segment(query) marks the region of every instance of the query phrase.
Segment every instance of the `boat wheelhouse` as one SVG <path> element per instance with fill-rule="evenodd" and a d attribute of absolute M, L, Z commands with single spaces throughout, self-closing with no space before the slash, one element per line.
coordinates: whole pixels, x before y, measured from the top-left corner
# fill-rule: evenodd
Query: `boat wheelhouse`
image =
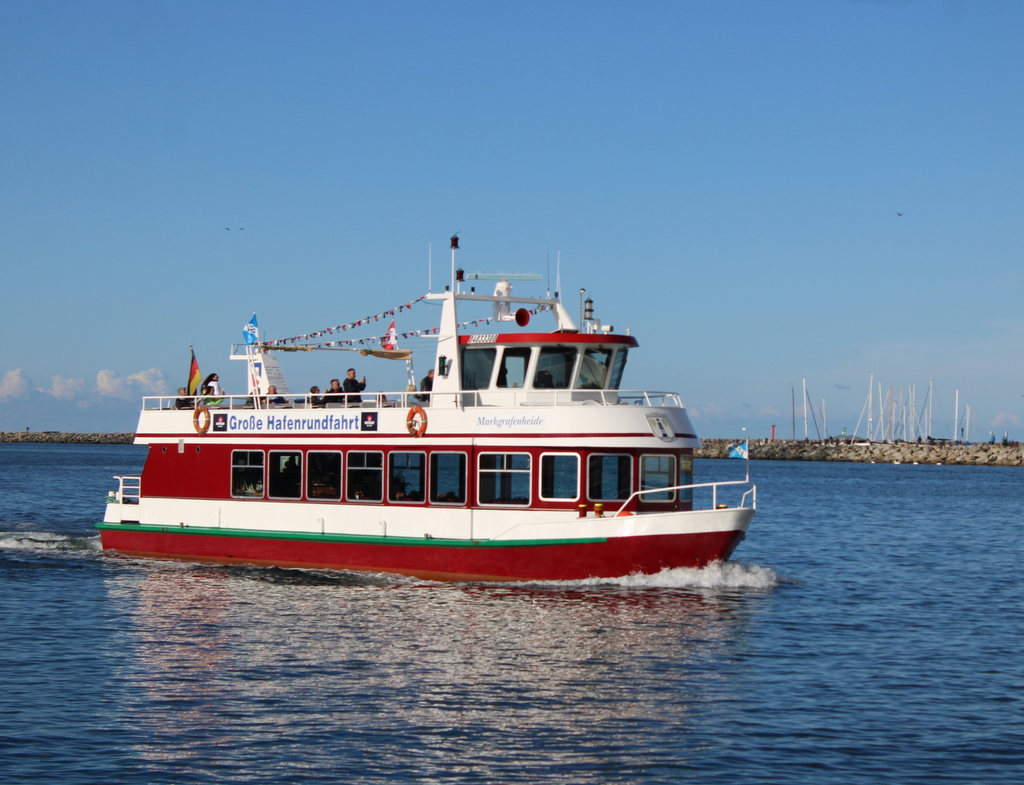
<path fill-rule="evenodd" d="M 530 298 L 513 295 L 511 276 L 499 277 L 493 295 L 478 294 L 453 270 L 453 283 L 445 292 L 425 296 L 442 304 L 432 389 L 324 396 L 288 392 L 274 353 L 313 348 L 257 341 L 232 355 L 248 362 L 249 394 L 218 399 L 144 398 L 135 442 L 150 447 L 141 476 L 121 476 L 99 527 L 103 548 L 127 554 L 215 562 L 386 572 L 437 580 L 496 581 L 608 578 L 726 560 L 744 536 L 756 507 L 756 488 L 748 482 L 693 483 L 693 450 L 700 445 L 678 393 L 623 390 L 626 360 L 638 341 L 602 325 L 589 314 L 578 328 L 557 297 Z M 513 328 L 504 332 L 464 334 L 458 309 L 474 303 L 491 303 L 494 321 Z M 554 330 L 540 333 L 529 324 L 537 315 L 554 318 Z M 408 359 L 407 351 L 382 349 L 366 352 L 393 359 Z"/>

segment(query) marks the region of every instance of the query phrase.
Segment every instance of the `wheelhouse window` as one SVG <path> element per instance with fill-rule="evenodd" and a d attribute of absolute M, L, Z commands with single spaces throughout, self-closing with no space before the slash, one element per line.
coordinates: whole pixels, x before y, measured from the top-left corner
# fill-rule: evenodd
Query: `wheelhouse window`
<path fill-rule="evenodd" d="M 424 501 L 425 475 L 425 454 L 421 452 L 392 452 L 389 456 L 389 483 L 388 497 L 390 501 L 399 502 L 420 502 Z"/>
<path fill-rule="evenodd" d="M 659 488 L 665 488 L 675 484 L 676 474 L 676 460 L 674 456 L 668 455 L 643 455 L 640 460 L 640 490 Z M 662 491 L 655 493 L 647 493 L 640 496 L 640 500 L 645 502 L 666 501 L 671 501 L 675 499 L 675 491 Z"/>
<path fill-rule="evenodd" d="M 528 505 L 530 501 L 530 454 L 483 454 L 479 456 L 479 473 L 478 478 L 480 504 L 519 505 Z"/>
<path fill-rule="evenodd" d="M 595 501 L 610 500 L 625 500 L 631 494 L 632 482 L 631 475 L 632 463 L 630 455 L 620 455 L 604 454 L 590 456 L 588 462 L 588 495 L 590 499 Z"/>
<path fill-rule="evenodd" d="M 493 348 L 468 348 L 463 351 L 462 358 L 462 389 L 469 390 L 486 388 L 489 386 L 497 350 Z"/>
<path fill-rule="evenodd" d="M 537 388 L 549 388 L 564 389 L 569 388 L 576 357 L 576 350 L 565 347 L 545 347 L 540 350 L 533 386 Z"/>
<path fill-rule="evenodd" d="M 467 457 L 465 453 L 447 452 L 435 452 L 430 455 L 430 498 L 433 503 L 444 504 L 464 504 L 466 500 L 466 477 Z"/>
<path fill-rule="evenodd" d="M 523 388 L 526 383 L 526 373 L 531 351 L 529 348 L 504 348 L 495 386 L 502 388 Z"/>
<path fill-rule="evenodd" d="M 615 354 L 608 382 L 608 388 L 616 390 L 620 388 L 628 354 L 628 349 L 624 347 L 620 347 Z"/>
<path fill-rule="evenodd" d="M 301 498 L 302 482 L 302 471 L 301 467 L 302 457 L 301 451 L 270 451 L 269 456 L 268 477 L 269 497 L 274 498 Z"/>
<path fill-rule="evenodd" d="M 573 500 L 579 497 L 579 470 L 580 460 L 578 455 L 572 454 L 547 454 L 540 457 L 540 495 L 542 499 L 555 500 Z"/>
<path fill-rule="evenodd" d="M 346 498 L 351 501 L 364 501 L 380 502 L 383 497 L 383 452 L 358 452 L 352 451 L 347 454 L 347 469 Z"/>
<path fill-rule="evenodd" d="M 342 461 L 340 452 L 330 452 L 310 451 L 307 455 L 307 498 L 317 500 L 341 500 L 341 473 Z"/>
<path fill-rule="evenodd" d="M 232 478 L 231 493 L 232 497 L 251 498 L 262 498 L 264 491 L 264 453 L 260 451 L 249 451 L 237 450 L 232 452 Z"/>
<path fill-rule="evenodd" d="M 580 389 L 602 389 L 605 385 L 605 381 L 612 352 L 607 349 L 588 349 L 583 356 L 576 387 Z"/>

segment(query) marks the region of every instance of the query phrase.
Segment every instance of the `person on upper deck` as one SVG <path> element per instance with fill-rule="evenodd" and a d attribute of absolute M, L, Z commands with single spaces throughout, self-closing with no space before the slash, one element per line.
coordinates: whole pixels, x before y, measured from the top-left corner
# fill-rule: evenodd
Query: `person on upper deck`
<path fill-rule="evenodd" d="M 433 368 L 428 371 L 426 376 L 421 380 L 420 387 L 421 393 L 427 393 L 415 396 L 420 402 L 429 402 L 431 396 L 428 394 L 431 392 L 435 373 Z"/>
<path fill-rule="evenodd" d="M 202 398 L 200 402 L 201 403 L 208 406 L 218 406 L 224 403 L 223 393 L 217 393 L 212 385 L 207 385 L 202 388 Z"/>
<path fill-rule="evenodd" d="M 191 409 L 195 407 L 195 398 L 188 396 L 186 387 L 178 387 L 178 397 L 175 401 L 174 405 L 176 409 Z"/>
<path fill-rule="evenodd" d="M 201 385 L 201 389 L 210 388 L 212 395 L 219 397 L 225 394 L 223 389 L 219 384 L 219 377 L 217 373 L 211 373 L 206 378 Z"/>
<path fill-rule="evenodd" d="M 279 395 L 275 385 L 270 385 L 267 390 L 267 395 L 264 402 L 269 405 L 270 404 L 277 405 L 286 404 L 287 402 L 285 398 Z"/>
<path fill-rule="evenodd" d="M 343 391 L 347 393 L 360 393 L 366 388 L 366 380 L 365 376 L 360 380 L 356 380 L 356 372 L 354 368 L 347 369 L 347 375 L 342 386 Z M 362 399 L 360 395 L 348 395 L 346 401 L 347 405 L 352 406 L 360 406 Z"/>
<path fill-rule="evenodd" d="M 343 395 L 343 391 L 338 379 L 332 379 L 330 382 L 329 388 L 324 394 L 324 401 L 328 404 L 344 404 L 346 399 Z"/>
<path fill-rule="evenodd" d="M 314 385 L 309 389 L 309 405 L 313 408 L 324 408 L 326 404 L 325 398 L 319 395 L 320 391 L 318 386 Z"/>

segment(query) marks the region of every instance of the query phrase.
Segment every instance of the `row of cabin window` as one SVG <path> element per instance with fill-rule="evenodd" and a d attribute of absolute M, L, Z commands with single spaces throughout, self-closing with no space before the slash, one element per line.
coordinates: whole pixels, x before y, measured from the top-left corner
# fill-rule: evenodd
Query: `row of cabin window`
<path fill-rule="evenodd" d="M 489 388 L 494 376 L 493 386 L 498 388 L 529 387 L 540 389 L 618 389 L 623 375 L 628 351 L 627 347 L 609 348 L 591 348 L 581 352 L 569 347 L 555 346 L 542 348 L 518 347 L 503 347 L 499 360 L 497 347 L 465 347 L 462 356 L 462 388 L 466 390 Z M 537 361 L 530 363 L 534 353 Z"/>
<path fill-rule="evenodd" d="M 394 451 L 388 454 L 388 500 L 397 503 L 421 503 L 428 499 L 434 504 L 466 504 L 466 453 L 456 452 L 432 452 L 429 456 L 429 473 L 426 453 Z M 288 499 L 303 498 L 303 453 L 299 451 L 257 451 L 237 450 L 232 452 L 232 497 L 263 498 L 265 478 L 269 498 Z M 530 504 L 532 455 L 526 453 L 480 453 L 477 482 L 479 504 L 524 505 Z M 625 500 L 632 492 L 633 456 L 626 454 L 593 454 L 588 457 L 587 491 L 590 501 Z M 345 500 L 360 502 L 381 502 L 384 494 L 384 453 L 348 451 L 345 475 Z M 540 498 L 553 501 L 570 501 L 579 498 L 579 454 L 545 454 L 540 456 Z M 305 497 L 312 500 L 337 501 L 342 498 L 342 452 L 330 451 L 306 452 Z M 675 455 L 641 455 L 640 460 L 641 489 L 660 488 L 691 482 L 691 461 L 687 459 L 677 475 Z M 674 501 L 676 492 L 668 491 L 644 495 L 644 501 Z"/>

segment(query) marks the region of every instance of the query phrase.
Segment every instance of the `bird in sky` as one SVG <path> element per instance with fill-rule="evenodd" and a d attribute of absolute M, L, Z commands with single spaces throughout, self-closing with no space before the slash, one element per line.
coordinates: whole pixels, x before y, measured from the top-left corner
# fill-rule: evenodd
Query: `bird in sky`
<path fill-rule="evenodd" d="M 897 215 L 899 216 L 903 216 L 903 213 L 897 211 Z"/>
<path fill-rule="evenodd" d="M 226 227 L 225 228 L 226 231 L 230 231 L 230 228 Z"/>

